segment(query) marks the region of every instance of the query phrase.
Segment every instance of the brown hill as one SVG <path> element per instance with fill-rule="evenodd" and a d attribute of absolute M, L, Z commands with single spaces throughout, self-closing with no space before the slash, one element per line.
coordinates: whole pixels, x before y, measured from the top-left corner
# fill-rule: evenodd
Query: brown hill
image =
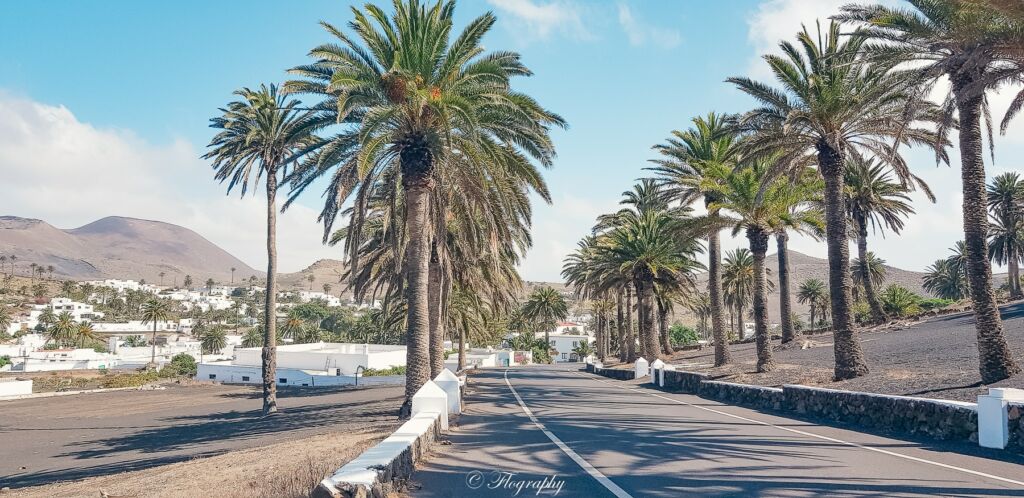
<path fill-rule="evenodd" d="M 181 282 L 185 275 L 191 275 L 197 283 L 210 277 L 219 282 L 230 281 L 232 267 L 237 268 L 236 279 L 243 275 L 264 275 L 191 230 L 169 223 L 120 217 L 108 217 L 75 229 L 61 230 L 41 220 L 4 216 L 0 220 L 0 255 L 17 256 L 18 273 L 27 274 L 29 264 L 34 263 L 44 266 L 54 266 L 54 277 L 81 280 L 112 278 L 143 279 L 155 283 L 160 281 L 159 273 L 165 273 L 164 283 Z"/>

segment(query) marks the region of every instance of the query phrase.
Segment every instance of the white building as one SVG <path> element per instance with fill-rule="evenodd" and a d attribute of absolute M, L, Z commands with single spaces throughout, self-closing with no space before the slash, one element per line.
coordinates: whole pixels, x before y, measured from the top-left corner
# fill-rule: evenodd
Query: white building
<path fill-rule="evenodd" d="M 14 362 L 13 371 L 33 372 L 112 368 L 119 365 L 119 359 L 108 353 L 99 353 L 92 349 L 77 348 L 69 349 L 37 350 L 27 352 L 27 355 L 20 358 L 20 362 L 15 358 L 11 358 Z"/>
<path fill-rule="evenodd" d="M 365 368 L 384 369 L 406 365 L 406 347 L 370 344 L 320 343 L 284 345 L 277 347 L 277 385 L 317 386 L 354 384 L 358 375 L 360 384 L 387 384 L 404 383 L 404 376 L 361 377 Z M 204 362 L 199 365 L 197 379 L 236 383 L 261 383 L 261 348 L 235 348 L 233 361 Z"/>
<path fill-rule="evenodd" d="M 326 302 L 328 307 L 334 307 L 341 306 L 341 300 L 336 296 L 322 292 L 312 291 L 299 291 L 298 295 L 302 303 L 307 303 L 314 300 L 322 300 Z"/>
<path fill-rule="evenodd" d="M 553 362 L 571 362 L 582 361 L 573 351 L 579 344 L 584 343 L 591 344 L 596 341 L 590 334 L 584 333 L 580 334 L 560 333 L 550 333 L 549 338 L 551 349 L 556 351 L 552 356 Z M 537 333 L 537 338 L 544 338 L 544 333 Z M 572 330 L 572 327 L 566 327 L 565 331 Z"/>
<path fill-rule="evenodd" d="M 156 293 L 159 289 L 158 286 L 150 284 L 144 284 L 134 280 L 126 280 L 109 279 L 105 280 L 93 281 L 85 282 L 96 287 L 104 287 L 113 289 L 119 292 L 124 292 L 129 290 L 136 291 L 144 291 Z"/>

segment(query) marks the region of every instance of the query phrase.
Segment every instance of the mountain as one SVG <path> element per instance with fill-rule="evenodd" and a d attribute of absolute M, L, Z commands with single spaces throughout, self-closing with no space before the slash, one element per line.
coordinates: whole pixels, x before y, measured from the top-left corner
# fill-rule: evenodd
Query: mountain
<path fill-rule="evenodd" d="M 264 276 L 262 272 L 257 271 L 203 237 L 189 229 L 167 223 L 123 217 L 107 217 L 78 228 L 61 230 L 41 220 L 0 215 L 0 255 L 17 256 L 18 274 L 26 274 L 31 262 L 44 267 L 54 266 L 54 277 L 77 280 L 88 280 L 109 278 L 144 279 L 153 283 L 160 282 L 159 272 L 165 273 L 164 283 L 180 282 L 189 274 L 199 286 L 208 278 L 227 283 L 231 278 L 231 268 L 236 268 L 235 278 L 240 279 L 250 275 Z"/>
<path fill-rule="evenodd" d="M 828 285 L 828 260 L 806 255 L 796 251 L 789 250 L 791 294 L 793 302 L 793 311 L 801 315 L 806 322 L 809 307 L 797 302 L 796 294 L 801 283 L 809 279 L 816 278 Z M 886 278 L 878 292 L 892 284 L 900 285 L 921 296 L 930 297 L 929 293 L 924 290 L 922 282 L 924 273 L 905 270 L 886 265 Z M 768 279 L 775 284 L 775 291 L 768 295 L 769 321 L 776 323 L 780 321 L 778 286 L 778 259 L 777 254 L 769 254 L 766 258 L 766 267 L 768 271 Z M 698 287 L 706 290 L 707 273 L 698 276 Z M 749 316 L 750 306 L 745 311 Z M 728 321 L 728 312 L 725 317 Z"/>

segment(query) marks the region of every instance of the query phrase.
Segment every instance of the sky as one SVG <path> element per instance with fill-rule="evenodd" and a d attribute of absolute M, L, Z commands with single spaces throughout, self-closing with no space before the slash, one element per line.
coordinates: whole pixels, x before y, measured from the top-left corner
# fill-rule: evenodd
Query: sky
<path fill-rule="evenodd" d="M 144 2 L 108 0 L 104 2 L 19 2 L 6 5 L 0 20 L 0 214 L 40 218 L 60 228 L 74 228 L 109 215 L 169 221 L 192 229 L 257 268 L 265 267 L 263 197 L 228 195 L 201 156 L 214 133 L 207 124 L 238 88 L 286 80 L 286 69 L 308 62 L 308 50 L 331 39 L 317 23 L 322 20 L 342 27 L 352 16 L 349 0 Z M 611 211 L 656 155 L 650 148 L 707 111 L 742 112 L 754 103 L 723 80 L 731 76 L 771 77 L 760 55 L 776 50 L 779 39 L 792 39 L 802 26 L 835 13 L 847 0 L 474 0 L 459 0 L 455 15 L 460 26 L 490 9 L 499 22 L 483 41 L 487 50 L 517 50 L 535 76 L 514 80 L 515 87 L 566 118 L 570 128 L 553 132 L 558 158 L 545 174 L 554 203 L 535 202 L 533 226 L 534 245 L 523 261 L 521 272 L 527 280 L 558 281 L 563 258 L 589 230 L 598 214 Z M 937 165 L 929 152 L 908 151 L 913 171 L 929 183 L 939 200 L 933 205 L 915 195 L 917 213 L 900 236 L 876 234 L 869 242 L 871 249 L 894 266 L 918 271 L 945 255 L 962 234 L 959 168 Z M 310 191 L 278 219 L 280 271 L 297 272 L 320 258 L 341 258 L 340 249 L 321 245 L 322 227 L 315 222 L 321 201 L 318 191 Z M 989 175 L 1024 169 L 1024 118 L 996 141 L 996 162 L 987 164 Z M 824 258 L 824 243 L 797 238 L 790 248 Z M 995 113 L 1007 108 L 1010 92 L 992 97 Z M 745 246 L 745 238 L 724 241 L 725 249 Z"/>

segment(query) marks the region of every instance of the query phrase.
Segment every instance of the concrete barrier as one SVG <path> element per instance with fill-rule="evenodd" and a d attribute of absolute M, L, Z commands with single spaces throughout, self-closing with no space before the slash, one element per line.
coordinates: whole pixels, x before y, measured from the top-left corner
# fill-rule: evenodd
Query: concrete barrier
<path fill-rule="evenodd" d="M 645 359 L 641 357 L 636 360 L 635 365 L 635 379 L 641 379 L 649 374 L 649 362 Z"/>
<path fill-rule="evenodd" d="M 415 465 L 448 427 L 448 414 L 461 412 L 462 380 L 446 369 L 438 378 L 440 384 L 429 380 L 412 398 L 412 417 L 388 437 L 343 466 L 321 482 L 310 496 L 314 498 L 362 498 L 390 496 L 397 491 L 400 483 L 408 478 L 415 470 Z"/>
<path fill-rule="evenodd" d="M 33 381 L 30 379 L 22 380 L 11 378 L 2 378 L 0 381 L 0 398 L 7 397 L 32 395 L 32 391 Z"/>
<path fill-rule="evenodd" d="M 650 374 L 651 378 L 650 383 L 656 385 L 660 385 L 660 378 L 663 370 L 666 364 L 660 359 L 655 359 L 655 361 L 650 364 Z"/>

